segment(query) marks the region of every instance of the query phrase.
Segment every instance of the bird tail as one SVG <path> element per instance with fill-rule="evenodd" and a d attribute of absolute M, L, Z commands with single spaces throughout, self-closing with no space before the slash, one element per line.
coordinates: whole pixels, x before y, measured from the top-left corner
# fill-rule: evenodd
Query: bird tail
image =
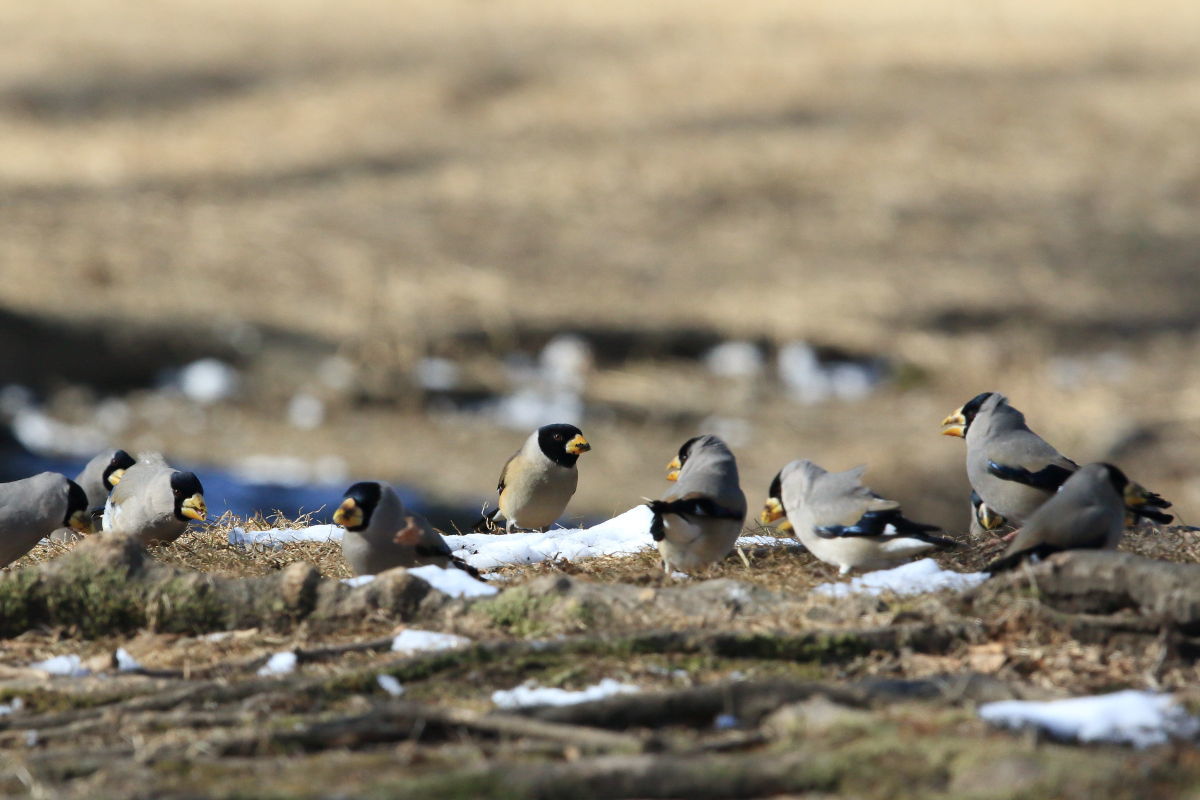
<path fill-rule="evenodd" d="M 450 560 L 451 565 L 467 573 L 477 580 L 482 580 L 482 576 L 479 570 L 465 561 L 460 557 L 451 555 Z"/>
<path fill-rule="evenodd" d="M 665 536 L 665 532 L 663 518 L 663 514 L 669 510 L 670 503 L 660 500 L 653 500 L 646 503 L 646 505 L 651 511 L 653 515 L 652 521 L 650 527 L 650 534 L 655 542 L 661 541 Z"/>

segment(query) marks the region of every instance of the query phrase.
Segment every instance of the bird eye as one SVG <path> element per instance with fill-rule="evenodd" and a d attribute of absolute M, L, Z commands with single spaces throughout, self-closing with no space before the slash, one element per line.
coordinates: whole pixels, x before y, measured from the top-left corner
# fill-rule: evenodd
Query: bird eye
<path fill-rule="evenodd" d="M 559 441 L 563 440 L 564 437 L 563 434 L 556 434 L 554 438 Z"/>

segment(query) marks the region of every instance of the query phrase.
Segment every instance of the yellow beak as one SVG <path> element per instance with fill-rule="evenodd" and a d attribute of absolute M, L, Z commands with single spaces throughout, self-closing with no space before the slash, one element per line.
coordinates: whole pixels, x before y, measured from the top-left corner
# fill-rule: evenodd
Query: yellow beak
<path fill-rule="evenodd" d="M 93 522 L 91 514 L 85 510 L 81 510 L 73 513 L 68 520 L 69 527 L 80 534 L 89 535 L 94 532 Z"/>
<path fill-rule="evenodd" d="M 759 516 L 759 521 L 763 524 L 769 524 L 785 516 L 785 511 L 781 502 L 778 498 L 768 498 L 765 502 L 762 510 Z"/>
<path fill-rule="evenodd" d="M 967 422 L 961 407 L 944 419 L 941 423 L 943 427 L 941 434 L 951 436 L 964 437 Z"/>
<path fill-rule="evenodd" d="M 591 450 L 591 445 L 582 434 L 578 434 L 566 444 L 565 448 L 567 453 L 577 455 Z"/>
<path fill-rule="evenodd" d="M 984 530 L 991 531 L 995 530 L 1003 526 L 1006 522 L 1005 518 L 996 513 L 986 505 L 981 505 L 978 510 L 977 515 L 977 519 Z"/>
<path fill-rule="evenodd" d="M 205 502 L 202 494 L 196 493 L 181 503 L 181 509 L 180 513 L 187 518 L 198 521 L 205 521 L 207 512 Z"/>
<path fill-rule="evenodd" d="M 667 481 L 677 481 L 682 465 L 678 456 L 676 456 L 667 464 L 666 468 L 668 471 L 666 477 Z"/>
<path fill-rule="evenodd" d="M 355 500 L 351 498 L 346 498 L 334 513 L 333 518 L 334 523 L 342 526 L 346 528 L 352 528 L 360 526 L 363 520 L 363 512 L 358 506 Z"/>
<path fill-rule="evenodd" d="M 125 469 L 119 468 L 110 473 L 108 480 L 110 484 L 114 487 L 119 484 L 120 481 L 125 473 Z"/>

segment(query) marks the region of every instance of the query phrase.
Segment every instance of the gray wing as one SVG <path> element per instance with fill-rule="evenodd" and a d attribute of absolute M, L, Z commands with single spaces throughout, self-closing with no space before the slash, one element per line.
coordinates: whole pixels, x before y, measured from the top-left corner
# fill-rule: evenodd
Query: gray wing
<path fill-rule="evenodd" d="M 807 503 L 815 526 L 841 525 L 846 526 L 854 525 L 867 512 L 896 509 L 900 507 L 899 502 L 880 497 L 862 484 L 861 479 L 866 467 L 860 467 L 837 473 L 827 473 L 818 477 L 810 488 Z"/>

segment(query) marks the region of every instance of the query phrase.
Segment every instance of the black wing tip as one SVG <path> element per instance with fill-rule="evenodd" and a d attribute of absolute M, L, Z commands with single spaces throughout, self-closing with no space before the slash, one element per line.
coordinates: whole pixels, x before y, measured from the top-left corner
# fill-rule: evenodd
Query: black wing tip
<path fill-rule="evenodd" d="M 462 558 L 455 556 L 450 556 L 450 561 L 453 566 L 467 573 L 472 577 L 478 580 L 483 580 L 482 575 L 478 569 L 464 561 Z"/>

